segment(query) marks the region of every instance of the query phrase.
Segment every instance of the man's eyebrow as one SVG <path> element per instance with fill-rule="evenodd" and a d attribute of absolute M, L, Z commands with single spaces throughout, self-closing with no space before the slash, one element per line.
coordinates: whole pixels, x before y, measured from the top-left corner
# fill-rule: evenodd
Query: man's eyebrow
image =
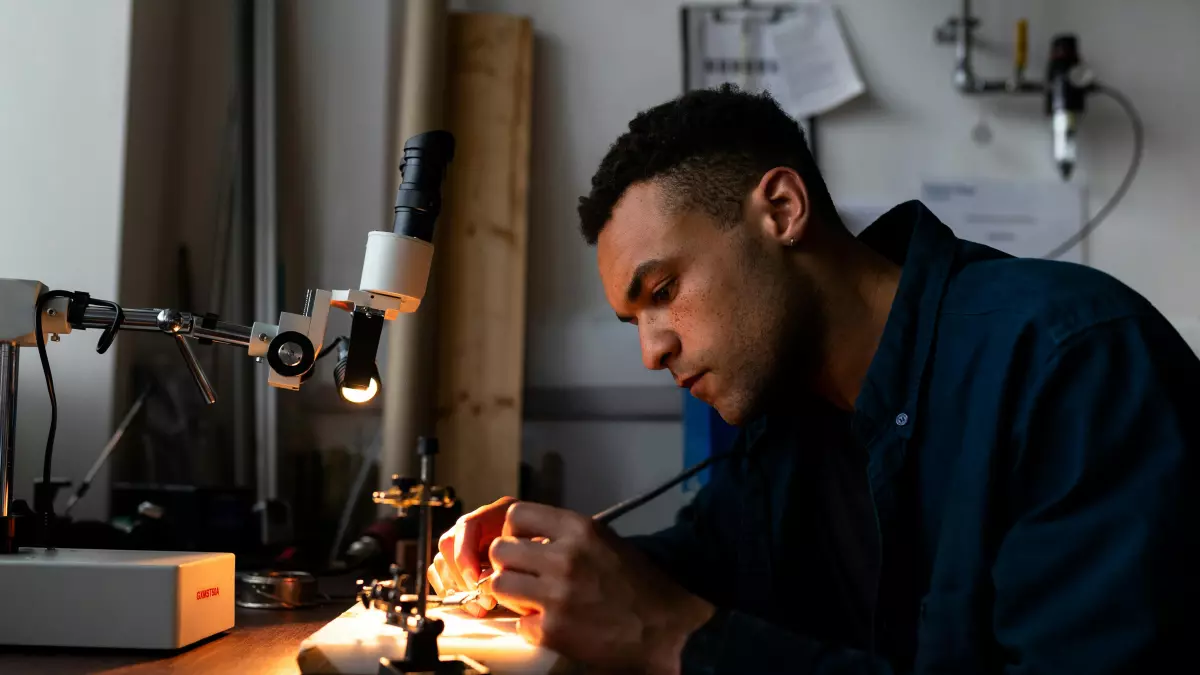
<path fill-rule="evenodd" d="M 638 265 L 628 286 L 626 295 L 628 302 L 636 302 L 640 297 L 642 293 L 644 282 L 644 278 L 660 268 L 663 264 L 661 260 L 648 260 Z"/>

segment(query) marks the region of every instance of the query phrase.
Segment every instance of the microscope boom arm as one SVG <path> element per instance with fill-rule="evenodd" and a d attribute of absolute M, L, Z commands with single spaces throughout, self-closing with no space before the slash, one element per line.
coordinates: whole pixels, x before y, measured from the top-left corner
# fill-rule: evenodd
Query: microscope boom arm
<path fill-rule="evenodd" d="M 268 382 L 271 386 L 298 391 L 303 376 L 313 365 L 323 346 L 330 307 L 389 320 L 415 308 L 417 303 L 398 297 L 358 290 L 331 291 L 318 289 L 309 291 L 302 314 L 282 312 L 278 324 L 255 322 L 250 326 L 220 321 L 213 316 L 170 309 L 148 308 L 123 308 L 118 330 L 161 332 L 181 338 L 190 338 L 204 344 L 216 343 L 246 348 L 248 356 L 267 362 L 271 369 Z M 109 329 L 114 323 L 114 308 L 92 304 L 76 308 L 71 298 L 55 298 L 43 304 L 42 329 L 48 343 L 79 329 Z M 33 346 L 35 342 L 33 324 L 30 320 L 29 332 L 9 338 L 21 346 Z M 190 352 L 190 346 L 182 351 L 199 383 L 204 377 Z M 0 285 L 15 284 L 43 288 L 40 283 L 21 280 L 0 280 Z"/>

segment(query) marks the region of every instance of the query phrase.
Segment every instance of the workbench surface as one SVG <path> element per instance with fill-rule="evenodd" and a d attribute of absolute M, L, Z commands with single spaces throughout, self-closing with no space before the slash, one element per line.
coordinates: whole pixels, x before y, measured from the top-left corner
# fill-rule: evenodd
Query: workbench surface
<path fill-rule="evenodd" d="M 289 611 L 236 609 L 235 629 L 176 652 L 154 652 L 123 650 L 36 648 L 0 646 L 0 673 L 7 675 L 83 675 L 87 674 L 120 675 L 189 675 L 193 673 L 237 673 L 241 675 L 291 675 L 300 673 L 296 660 L 300 643 L 345 610 L 353 601 L 345 600 L 310 609 Z"/>

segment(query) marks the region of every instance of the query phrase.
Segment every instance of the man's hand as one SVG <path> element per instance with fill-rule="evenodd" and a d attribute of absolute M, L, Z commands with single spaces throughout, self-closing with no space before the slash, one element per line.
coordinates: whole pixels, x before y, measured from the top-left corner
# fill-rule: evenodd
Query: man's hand
<path fill-rule="evenodd" d="M 508 506 L 501 536 L 491 543 L 489 554 L 495 573 L 483 586 L 503 605 L 523 615 L 518 630 L 530 643 L 542 645 L 582 664 L 651 673 L 679 673 L 681 651 L 689 635 L 713 615 L 713 605 L 691 594 L 659 572 L 638 551 L 592 519 L 570 511 L 520 501 Z"/>
<path fill-rule="evenodd" d="M 439 539 L 438 552 L 426 575 L 437 594 L 443 594 L 466 590 L 474 590 L 481 576 L 482 566 L 488 548 L 502 533 L 507 510 L 516 500 L 510 497 L 504 497 L 491 504 L 480 508 L 460 518 L 452 529 L 448 531 Z M 482 593 L 478 601 L 463 605 L 462 609 L 479 618 L 495 607 L 496 601 L 492 596 Z"/>

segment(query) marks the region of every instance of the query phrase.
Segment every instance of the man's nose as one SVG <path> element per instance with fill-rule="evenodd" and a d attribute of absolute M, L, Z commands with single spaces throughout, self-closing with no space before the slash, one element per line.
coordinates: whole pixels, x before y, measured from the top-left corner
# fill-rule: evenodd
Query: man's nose
<path fill-rule="evenodd" d="M 638 327 L 644 366 L 650 370 L 659 370 L 667 368 L 674 357 L 678 355 L 680 344 L 678 338 L 673 331 L 649 325 Z"/>

